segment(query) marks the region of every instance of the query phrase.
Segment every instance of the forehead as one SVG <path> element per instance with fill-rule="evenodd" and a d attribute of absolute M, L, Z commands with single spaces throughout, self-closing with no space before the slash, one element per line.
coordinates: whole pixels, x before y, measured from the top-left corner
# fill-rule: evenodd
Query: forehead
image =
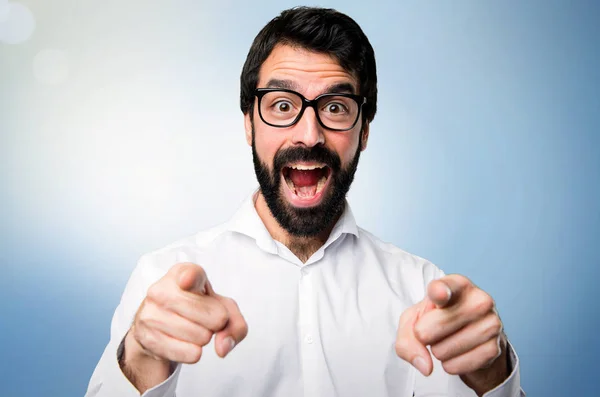
<path fill-rule="evenodd" d="M 277 44 L 260 68 L 259 75 L 258 87 L 265 87 L 270 80 L 288 80 L 302 93 L 306 95 L 317 95 L 331 86 L 348 83 L 354 88 L 354 93 L 358 93 L 358 81 L 356 77 L 341 66 L 336 59 L 327 54 L 313 52 L 308 50 L 287 45 Z"/>

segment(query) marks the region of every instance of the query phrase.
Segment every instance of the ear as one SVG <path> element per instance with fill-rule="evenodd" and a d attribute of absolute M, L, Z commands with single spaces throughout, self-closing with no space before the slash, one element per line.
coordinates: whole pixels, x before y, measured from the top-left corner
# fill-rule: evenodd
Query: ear
<path fill-rule="evenodd" d="M 369 136 L 370 126 L 369 122 L 366 122 L 363 127 L 363 131 L 360 138 L 361 151 L 364 151 L 367 147 L 368 138 Z"/>
<path fill-rule="evenodd" d="M 244 115 L 244 122 L 246 139 L 249 146 L 253 145 L 252 144 L 252 122 L 250 118 L 250 111 Z"/>

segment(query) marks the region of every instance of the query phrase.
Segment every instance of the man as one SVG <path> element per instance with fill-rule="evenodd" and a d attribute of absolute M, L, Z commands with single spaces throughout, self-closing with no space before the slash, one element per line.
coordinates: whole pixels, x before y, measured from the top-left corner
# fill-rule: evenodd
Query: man
<path fill-rule="evenodd" d="M 377 81 L 373 49 L 359 26 L 350 18 L 333 10 L 316 8 L 297 8 L 285 11 L 265 26 L 253 42 L 241 75 L 241 107 L 245 117 L 246 140 L 251 147 L 259 187 L 229 222 L 142 257 L 130 278 L 112 322 L 111 339 L 90 381 L 87 396 L 297 396 L 521 396 L 517 357 L 507 341 L 492 298 L 461 275 L 445 275 L 431 263 L 385 243 L 357 226 L 345 198 L 353 179 L 361 151 L 365 150 L 376 109 Z"/>

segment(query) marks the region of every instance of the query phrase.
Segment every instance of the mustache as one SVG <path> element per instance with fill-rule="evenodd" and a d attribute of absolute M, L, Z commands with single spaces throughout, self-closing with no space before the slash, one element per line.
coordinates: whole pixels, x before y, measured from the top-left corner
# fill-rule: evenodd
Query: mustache
<path fill-rule="evenodd" d="M 316 146 L 309 148 L 301 147 L 297 146 L 279 150 L 276 154 L 273 161 L 273 172 L 278 173 L 288 164 L 296 162 L 317 162 L 325 164 L 335 172 L 341 171 L 341 160 L 337 153 L 333 152 L 322 146 Z"/>

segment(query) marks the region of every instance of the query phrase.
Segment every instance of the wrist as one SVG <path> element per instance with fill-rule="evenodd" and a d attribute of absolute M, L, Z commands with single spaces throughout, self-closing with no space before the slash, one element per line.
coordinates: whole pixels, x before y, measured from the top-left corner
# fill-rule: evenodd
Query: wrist
<path fill-rule="evenodd" d="M 118 363 L 123 373 L 142 395 L 147 390 L 164 381 L 172 374 L 174 367 L 171 362 L 151 355 L 137 341 L 130 330 L 126 335 L 122 342 L 118 357 Z"/>
<path fill-rule="evenodd" d="M 500 341 L 501 353 L 489 366 L 467 374 L 464 374 L 460 376 L 463 382 L 469 387 L 475 391 L 478 396 L 481 396 L 487 392 L 494 389 L 508 378 L 510 374 L 510 360 L 507 348 L 507 343 L 506 338 L 502 337 Z"/>

